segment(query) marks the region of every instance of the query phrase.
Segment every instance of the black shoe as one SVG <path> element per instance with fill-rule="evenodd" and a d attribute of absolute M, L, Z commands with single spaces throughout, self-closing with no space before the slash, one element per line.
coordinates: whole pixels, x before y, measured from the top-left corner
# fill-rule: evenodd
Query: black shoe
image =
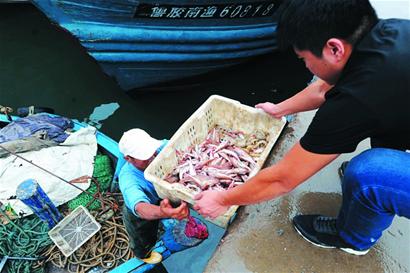
<path fill-rule="evenodd" d="M 336 218 L 334 218 L 318 215 L 298 215 L 293 218 L 293 223 L 296 230 L 303 238 L 314 245 L 324 248 L 338 248 L 348 253 L 356 255 L 365 255 L 370 249 L 363 250 L 359 250 L 344 242 L 338 234 L 338 231 L 336 225 Z"/>
<path fill-rule="evenodd" d="M 349 162 L 350 161 L 344 161 L 339 168 L 338 171 L 339 176 L 341 180 L 343 180 L 345 173 L 345 171 Z"/>

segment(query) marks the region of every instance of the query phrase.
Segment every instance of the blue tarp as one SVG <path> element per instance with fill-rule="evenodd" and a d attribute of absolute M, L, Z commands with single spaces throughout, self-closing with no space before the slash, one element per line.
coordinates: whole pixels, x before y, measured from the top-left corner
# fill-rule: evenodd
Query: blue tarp
<path fill-rule="evenodd" d="M 46 113 L 40 113 L 27 117 L 18 119 L 12 122 L 5 127 L 0 130 L 0 143 L 19 139 L 31 136 L 35 133 L 40 132 L 45 134 L 45 138 L 59 143 L 63 142 L 68 136 L 64 131 L 69 128 L 73 128 L 74 124 L 70 119 L 64 117 L 54 116 L 50 115 Z"/>
<path fill-rule="evenodd" d="M 220 227 L 213 224 L 209 222 L 205 222 L 208 228 L 209 237 L 197 246 L 178 252 L 174 253 L 168 258 L 163 262 L 166 269 L 169 273 L 202 273 L 205 269 L 210 259 L 213 255 L 226 231 L 226 229 Z M 205 221 L 205 219 L 194 211 L 191 209 L 191 215 L 198 218 L 202 221 Z"/>
<path fill-rule="evenodd" d="M 193 210 L 191 210 L 191 215 L 206 223 L 208 229 L 209 237 L 197 246 L 189 248 L 179 252 L 171 253 L 164 245 L 163 241 L 159 241 L 154 249 L 154 251 L 161 253 L 163 257 L 163 265 L 168 273 L 202 273 L 205 269 L 210 259 L 214 253 L 226 231 L 227 230 L 208 222 L 205 222 L 205 219 Z M 147 272 L 152 269 L 154 265 L 145 263 L 137 258 L 133 258 L 109 272 L 112 273 L 140 273 Z"/>

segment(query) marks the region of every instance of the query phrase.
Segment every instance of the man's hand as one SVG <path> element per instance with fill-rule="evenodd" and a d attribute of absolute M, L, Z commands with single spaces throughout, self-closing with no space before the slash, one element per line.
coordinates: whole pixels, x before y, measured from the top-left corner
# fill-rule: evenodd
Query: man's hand
<path fill-rule="evenodd" d="M 164 216 L 164 218 L 175 218 L 173 219 L 181 220 L 189 216 L 189 211 L 188 207 L 186 203 L 182 201 L 180 206 L 176 207 L 178 208 L 173 208 L 170 203 L 168 199 L 165 199 L 160 202 L 160 210 L 161 212 Z"/>
<path fill-rule="evenodd" d="M 206 217 L 213 219 L 223 214 L 227 211 L 229 207 L 227 206 L 222 205 L 222 193 L 218 191 L 205 191 L 196 195 L 194 198 L 196 201 L 194 207 L 195 210 L 203 216 Z"/>
<path fill-rule="evenodd" d="M 262 109 L 262 110 L 276 118 L 282 118 L 283 114 L 284 115 L 280 108 L 278 105 L 268 102 L 264 102 L 266 103 L 260 103 L 256 105 L 255 104 L 255 108 Z"/>

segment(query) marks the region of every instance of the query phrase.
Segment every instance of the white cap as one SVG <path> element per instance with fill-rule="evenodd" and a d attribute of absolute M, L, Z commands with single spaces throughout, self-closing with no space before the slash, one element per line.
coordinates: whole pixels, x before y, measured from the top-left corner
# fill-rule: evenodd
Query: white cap
<path fill-rule="evenodd" d="M 162 142 L 152 137 L 142 129 L 135 128 L 127 131 L 124 133 L 119 142 L 119 148 L 121 153 L 125 156 L 130 156 L 136 159 L 141 160 L 146 160 L 150 158 L 162 144 Z"/>

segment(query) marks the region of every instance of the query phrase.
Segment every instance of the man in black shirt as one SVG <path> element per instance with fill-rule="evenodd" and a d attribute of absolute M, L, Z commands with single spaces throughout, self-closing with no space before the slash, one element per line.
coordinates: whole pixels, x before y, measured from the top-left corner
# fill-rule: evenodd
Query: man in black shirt
<path fill-rule="evenodd" d="M 338 217 L 334 218 L 318 215 L 298 215 L 292 221 L 299 234 L 315 245 L 327 248 L 338 248 L 355 255 L 365 255 L 391 223 L 396 214 L 410 219 L 410 153 L 404 151 L 410 149 L 410 37 L 410 20 L 379 20 L 368 0 L 290 0 L 283 3 L 278 28 L 279 41 L 282 46 L 291 45 L 299 57 L 304 60 L 308 69 L 319 79 L 294 96 L 279 104 L 263 103 L 255 106 L 276 117 L 314 109 L 318 109 L 305 135 L 284 157 L 279 163 L 263 170 L 245 184 L 225 192 L 208 191 L 198 195 L 195 207 L 204 216 L 215 217 L 223 213 L 231 205 L 246 205 L 274 198 L 289 192 L 335 159 L 342 153 L 348 153 L 355 150 L 359 142 L 367 138 L 371 139 L 372 148 L 352 159 L 345 171 L 342 184 L 343 202 Z"/>

